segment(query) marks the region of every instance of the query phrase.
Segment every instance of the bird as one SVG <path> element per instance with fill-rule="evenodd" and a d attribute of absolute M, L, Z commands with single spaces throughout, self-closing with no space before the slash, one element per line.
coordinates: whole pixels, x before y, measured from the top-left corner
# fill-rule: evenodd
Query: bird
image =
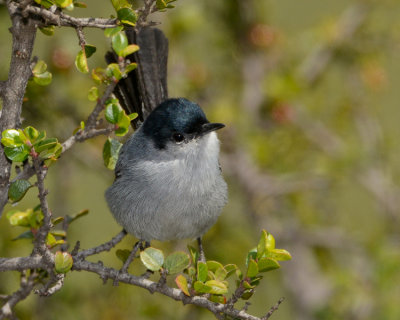
<path fill-rule="evenodd" d="M 216 131 L 226 126 L 221 123 L 209 122 L 199 105 L 184 98 L 170 98 L 159 104 L 148 116 L 140 126 L 122 146 L 115 168 L 115 179 L 112 185 L 106 190 L 105 197 L 111 212 L 116 220 L 126 231 L 142 241 L 149 242 L 153 240 L 164 241 L 182 239 L 197 239 L 199 245 L 200 259 L 205 261 L 201 238 L 216 222 L 227 201 L 228 194 L 227 185 L 222 175 L 219 160 L 220 144 Z"/>

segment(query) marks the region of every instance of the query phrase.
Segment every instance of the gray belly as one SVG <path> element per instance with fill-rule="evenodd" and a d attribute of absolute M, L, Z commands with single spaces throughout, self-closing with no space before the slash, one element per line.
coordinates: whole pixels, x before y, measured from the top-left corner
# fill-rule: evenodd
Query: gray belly
<path fill-rule="evenodd" d="M 118 180 L 106 191 L 106 198 L 112 213 L 119 224 L 123 226 L 126 231 L 143 240 L 170 240 L 188 238 L 196 238 L 202 236 L 216 221 L 227 201 L 227 186 L 221 175 L 217 175 L 214 179 L 210 179 L 199 181 L 199 179 L 188 181 L 187 185 L 182 184 L 183 179 L 175 179 L 176 183 L 171 180 L 156 184 L 151 181 L 135 181 L 131 179 Z"/>

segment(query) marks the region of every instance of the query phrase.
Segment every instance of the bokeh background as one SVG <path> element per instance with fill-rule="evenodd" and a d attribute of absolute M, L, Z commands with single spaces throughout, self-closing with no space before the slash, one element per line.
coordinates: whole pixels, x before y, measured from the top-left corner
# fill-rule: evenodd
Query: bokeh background
<path fill-rule="evenodd" d="M 153 16 L 170 40 L 169 79 L 170 96 L 183 96 L 198 102 L 205 110 L 210 120 L 226 123 L 227 127 L 219 132 L 222 143 L 221 165 L 229 185 L 230 199 L 217 224 L 203 237 L 207 258 L 244 266 L 245 253 L 256 244 L 261 229 L 265 228 L 277 238 L 277 247 L 289 249 L 294 260 L 282 263 L 282 269 L 268 273 L 253 297 L 249 311 L 260 316 L 282 296 L 287 297 L 273 319 L 400 319 L 400 188 L 400 125 L 399 90 L 400 76 L 400 3 L 396 0 L 357 1 L 283 0 L 246 1 L 178 0 L 174 9 Z M 91 274 L 74 272 L 68 275 L 63 289 L 51 298 L 31 297 L 18 306 L 20 319 L 213 319 L 212 313 L 190 306 L 185 306 L 156 294 L 121 284 L 116 288 Z M 89 208 L 90 214 L 70 226 L 69 239 L 72 245 L 79 239 L 84 249 L 106 241 L 121 230 L 108 211 L 103 194 L 113 179 L 113 173 L 103 166 L 101 151 L 105 138 L 100 137 L 80 145 L 76 145 L 51 168 L 47 180 L 52 211 L 55 216 L 73 214 Z M 38 33 L 34 54 L 48 63 L 54 79 L 50 87 L 40 87 L 33 82 L 29 84 L 23 112 L 24 126 L 33 125 L 64 141 L 91 111 L 94 103 L 87 101 L 87 92 L 93 84 L 90 77 L 78 73 L 72 63 L 79 49 L 75 30 L 57 28 L 55 37 L 50 38 Z M 28 241 L 10 241 L 23 230 L 10 226 L 4 216 L 0 220 L 0 256 L 28 255 L 31 247 Z M 10 55 L 11 37 L 7 29 L 10 23 L 5 7 L 0 5 L 0 78 L 6 79 Z M 84 30 L 89 44 L 97 45 L 98 51 L 90 60 L 91 66 L 105 65 L 103 57 L 110 44 L 100 30 Z M 71 14 L 79 16 L 108 16 L 113 11 L 109 1 L 87 0 L 88 9 L 77 9 Z M 0 293 L 10 293 L 18 287 L 18 273 L 0 274 Z M 23 209 L 36 205 L 38 201 L 33 188 L 17 207 Z M 155 244 L 168 252 L 184 248 L 190 241 Z M 113 253 L 96 258 L 118 268 L 120 263 Z M 129 236 L 119 247 L 129 249 L 135 240 Z M 138 263 L 130 269 L 136 273 L 142 272 Z"/>

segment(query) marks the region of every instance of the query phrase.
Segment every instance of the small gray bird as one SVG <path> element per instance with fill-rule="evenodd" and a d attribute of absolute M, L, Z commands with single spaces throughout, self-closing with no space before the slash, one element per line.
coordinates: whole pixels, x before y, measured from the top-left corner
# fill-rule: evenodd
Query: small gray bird
<path fill-rule="evenodd" d="M 227 201 L 227 186 L 221 174 L 219 163 L 219 142 L 215 131 L 224 127 L 222 123 L 210 123 L 201 108 L 195 103 L 183 98 L 166 100 L 153 110 L 143 123 L 126 142 L 121 149 L 115 170 L 115 181 L 105 194 L 110 209 L 116 220 L 127 232 L 144 241 L 158 240 L 162 241 L 189 238 L 197 238 L 201 249 L 201 237 L 216 221 Z"/>

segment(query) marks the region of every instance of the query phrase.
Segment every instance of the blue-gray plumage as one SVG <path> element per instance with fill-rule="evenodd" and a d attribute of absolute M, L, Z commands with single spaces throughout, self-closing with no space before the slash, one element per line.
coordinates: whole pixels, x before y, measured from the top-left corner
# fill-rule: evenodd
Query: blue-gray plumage
<path fill-rule="evenodd" d="M 116 178 L 113 184 L 106 192 L 106 199 L 110 209 L 118 223 L 123 226 L 125 230 L 141 240 L 168 240 L 188 238 L 200 238 L 216 221 L 227 200 L 227 186 L 222 176 L 218 161 L 219 153 L 219 142 L 215 131 L 225 126 L 219 123 L 210 123 L 198 105 L 183 98 L 166 100 L 155 109 L 122 147 L 115 170 Z"/>

